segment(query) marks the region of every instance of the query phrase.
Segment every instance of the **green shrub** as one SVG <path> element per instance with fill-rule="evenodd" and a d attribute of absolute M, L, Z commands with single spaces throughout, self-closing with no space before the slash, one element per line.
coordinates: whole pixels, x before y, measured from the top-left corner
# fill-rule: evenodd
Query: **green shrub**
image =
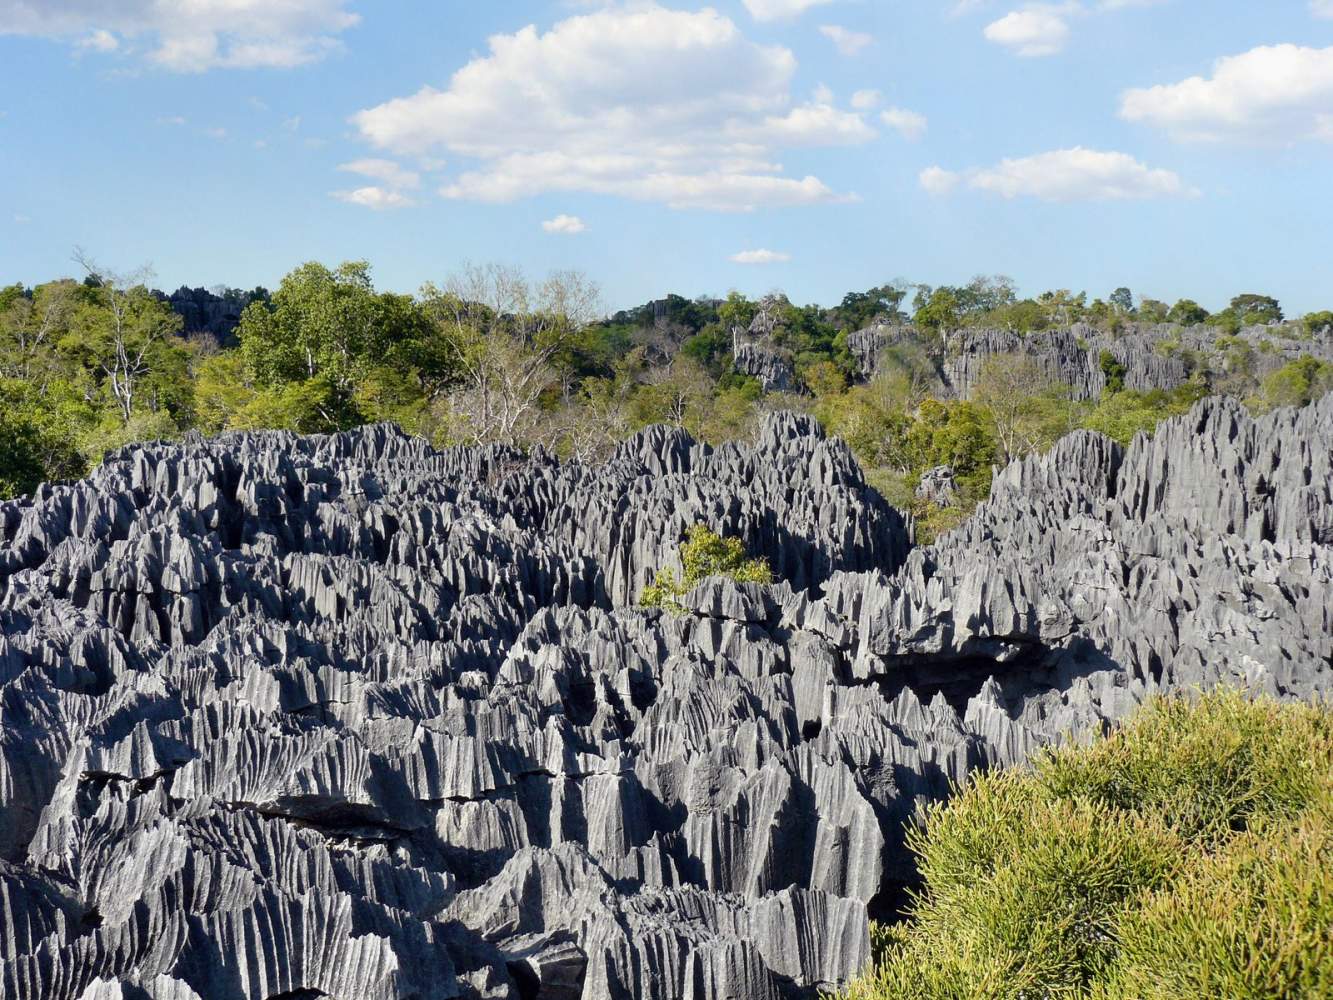
<path fill-rule="evenodd" d="M 679 555 L 684 574 L 679 576 L 671 569 L 659 570 L 653 583 L 645 587 L 640 599 L 641 606 L 663 608 L 677 614 L 683 611 L 678 599 L 707 577 L 724 576 L 741 583 L 771 583 L 772 572 L 764 558 L 749 558 L 740 538 L 724 538 L 702 525 L 694 525 L 688 531 L 686 541 L 680 546 Z"/>
<path fill-rule="evenodd" d="M 923 824 L 908 833 L 923 882 L 908 922 L 873 933 L 877 963 L 847 994 L 854 1000 L 1085 998 L 1089 1000 L 1180 1000 L 1207 997 L 1265 1000 L 1333 995 L 1333 714 L 1327 707 L 1286 705 L 1226 691 L 1198 698 L 1152 701 L 1118 732 L 1089 746 L 1069 746 L 1040 755 L 1031 769 L 982 774 L 953 800 L 927 809 Z"/>
<path fill-rule="evenodd" d="M 1197 856 L 1170 888 L 1150 894 L 1124 916 L 1119 925 L 1118 961 L 1097 1000 L 1190 1000 L 1201 997 L 1224 997 L 1230 1000 L 1267 1000 L 1271 998 L 1319 998 L 1333 996 L 1333 829 L 1327 797 L 1320 808 L 1295 821 L 1263 821 L 1233 839 L 1221 852 Z"/>

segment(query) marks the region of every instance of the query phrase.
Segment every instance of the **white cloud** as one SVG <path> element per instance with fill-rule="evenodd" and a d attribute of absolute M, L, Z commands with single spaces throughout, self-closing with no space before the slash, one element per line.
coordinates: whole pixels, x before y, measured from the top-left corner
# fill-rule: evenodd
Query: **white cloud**
<path fill-rule="evenodd" d="M 1333 0 L 1310 0 L 1310 9 L 1313 16 L 1317 18 L 1328 19 L 1333 19 Z"/>
<path fill-rule="evenodd" d="M 732 20 L 710 8 L 694 12 L 670 10 L 650 3 L 611 7 L 561 21 L 542 34 L 534 26 L 489 39 L 489 52 L 456 71 L 445 89 L 427 88 L 355 114 L 352 121 L 372 146 L 398 155 L 419 157 L 446 151 L 468 163 L 440 189 L 444 197 L 501 202 L 551 192 L 592 192 L 683 207 L 736 211 L 775 206 L 847 200 L 814 176 L 787 177 L 775 155 L 785 148 L 860 144 L 877 135 L 861 111 L 836 108 L 827 92 L 799 104 L 789 94 L 797 63 L 789 49 L 750 42 Z"/>
<path fill-rule="evenodd" d="M 347 203 L 379 211 L 407 207 L 413 204 L 412 200 L 400 192 L 378 186 L 368 186 L 352 190 L 336 191 L 331 194 L 334 198 Z"/>
<path fill-rule="evenodd" d="M 926 132 L 928 123 L 926 116 L 916 112 L 895 107 L 891 107 L 881 113 L 881 119 L 885 124 L 899 132 L 907 141 L 917 141 Z"/>
<path fill-rule="evenodd" d="M 1187 186 L 1174 171 L 1150 168 L 1126 153 L 1097 151 L 1076 147 L 1015 159 L 1005 159 L 995 166 L 955 172 L 932 166 L 918 176 L 923 189 L 934 195 L 948 194 L 961 185 L 1008 199 L 1027 197 L 1056 202 L 1123 200 L 1197 196 L 1199 192 Z"/>
<path fill-rule="evenodd" d="M 178 115 L 172 116 L 164 116 L 160 117 L 155 121 L 158 125 L 179 127 L 187 125 L 187 118 Z"/>
<path fill-rule="evenodd" d="M 1286 44 L 1258 47 L 1242 54 L 1216 60 L 1211 77 L 1195 76 L 1177 83 L 1127 91 L 1122 97 L 1120 117 L 1160 128 L 1182 141 L 1294 142 L 1306 139 L 1333 141 L 1333 47 L 1318 49 Z"/>
<path fill-rule="evenodd" d="M 881 94 L 878 90 L 870 89 L 855 91 L 851 99 L 851 107 L 857 110 L 871 110 L 878 106 L 882 98 Z"/>
<path fill-rule="evenodd" d="M 937 166 L 931 166 L 921 171 L 919 175 L 919 182 L 922 188 L 930 194 L 938 196 L 950 193 L 956 188 L 961 178 L 956 172 L 949 171 Z"/>
<path fill-rule="evenodd" d="M 570 235 L 578 234 L 586 231 L 586 224 L 578 217 L 565 214 L 561 214 L 552 219 L 542 222 L 542 229 L 548 233 Z"/>
<path fill-rule="evenodd" d="M 764 265 L 788 262 L 792 259 L 790 254 L 766 249 L 758 249 L 740 252 L 731 256 L 729 260 L 735 263 L 745 265 Z"/>
<path fill-rule="evenodd" d="M 771 21 L 796 17 L 811 8 L 833 2 L 833 0 L 743 0 L 744 5 L 754 19 L 761 21 Z"/>
<path fill-rule="evenodd" d="M 987 25 L 983 33 L 987 40 L 1003 46 L 1024 57 L 1037 57 L 1055 54 L 1062 50 L 1070 34 L 1068 17 L 1078 9 L 1076 5 L 1037 4 L 1010 13 Z"/>
<path fill-rule="evenodd" d="M 199 72 L 215 68 L 292 67 L 317 60 L 340 47 L 337 36 L 359 22 L 358 16 L 348 11 L 349 0 L 109 0 L 0 0 L 0 34 L 50 38 L 67 41 L 79 48 L 105 52 L 128 50 L 143 53 L 149 63 L 174 72 Z"/>
<path fill-rule="evenodd" d="M 414 171 L 408 170 L 391 160 L 378 158 L 365 158 L 342 164 L 337 168 L 341 171 L 354 173 L 383 183 L 394 189 L 417 189 L 420 185 L 420 175 Z"/>
<path fill-rule="evenodd" d="M 120 43 L 114 34 L 104 29 L 98 29 L 76 42 L 76 48 L 106 53 L 115 51 L 120 47 Z"/>
<path fill-rule="evenodd" d="M 30 223 L 32 219 L 28 216 L 23 214 L 15 214 L 12 219 L 16 225 L 25 225 Z"/>
<path fill-rule="evenodd" d="M 819 29 L 824 36 L 831 40 L 840 53 L 848 57 L 854 57 L 874 43 L 874 37 L 867 33 L 854 31 L 838 25 L 822 25 Z"/>
<path fill-rule="evenodd" d="M 338 165 L 340 171 L 359 175 L 381 183 L 350 190 L 340 190 L 331 192 L 332 197 L 345 202 L 378 211 L 411 206 L 415 203 L 405 192 L 420 187 L 420 174 L 403 167 L 395 161 L 381 158 L 365 158 Z"/>

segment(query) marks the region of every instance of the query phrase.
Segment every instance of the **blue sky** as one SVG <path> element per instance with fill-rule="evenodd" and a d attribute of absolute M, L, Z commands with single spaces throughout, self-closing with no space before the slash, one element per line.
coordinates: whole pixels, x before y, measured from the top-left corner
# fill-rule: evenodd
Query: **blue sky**
<path fill-rule="evenodd" d="M 445 278 L 467 260 L 517 263 L 536 276 L 556 267 L 584 269 L 601 284 L 608 309 L 675 292 L 688 295 L 783 289 L 796 301 L 836 302 L 844 292 L 900 278 L 940 285 L 984 273 L 1010 274 L 1028 294 L 1059 286 L 1104 295 L 1120 284 L 1156 298 L 1192 297 L 1213 308 L 1241 290 L 1277 294 L 1292 313 L 1333 307 L 1333 0 L 1083 0 L 1028 4 L 996 0 L 719 0 L 712 3 L 347 0 L 0 0 L 0 280 L 34 282 L 70 272 L 74 246 L 124 270 L 151 261 L 160 285 L 273 285 L 302 260 L 370 259 L 380 286 L 405 291 Z"/>

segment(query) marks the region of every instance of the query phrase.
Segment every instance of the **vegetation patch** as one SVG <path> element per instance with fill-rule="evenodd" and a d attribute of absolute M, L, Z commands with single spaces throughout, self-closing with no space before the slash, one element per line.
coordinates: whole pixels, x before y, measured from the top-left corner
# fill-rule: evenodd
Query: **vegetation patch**
<path fill-rule="evenodd" d="M 909 837 L 923 882 L 908 919 L 898 926 L 875 928 L 876 964 L 848 993 L 849 1000 L 1025 1000 L 1039 996 L 1094 1000 L 1274 1000 L 1333 996 L 1333 713 L 1327 705 L 1284 704 L 1227 690 L 1197 698 L 1150 701 L 1125 727 L 1090 746 L 1057 748 L 1038 757 L 1032 769 L 980 774 L 954 800 L 931 807 Z"/>
<path fill-rule="evenodd" d="M 683 571 L 680 575 L 668 567 L 659 571 L 653 583 L 645 587 L 639 602 L 644 607 L 663 609 L 678 614 L 685 612 L 678 600 L 708 577 L 725 577 L 737 582 L 766 584 L 772 582 L 772 573 L 766 559 L 749 557 L 742 540 L 735 537 L 723 537 L 703 525 L 694 525 L 688 531 L 686 540 L 680 545 L 679 558 Z"/>

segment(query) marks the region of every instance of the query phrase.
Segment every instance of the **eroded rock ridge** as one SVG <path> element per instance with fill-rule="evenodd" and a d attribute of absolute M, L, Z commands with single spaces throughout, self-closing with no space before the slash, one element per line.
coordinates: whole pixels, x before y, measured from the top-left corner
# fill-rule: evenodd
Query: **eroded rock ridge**
<path fill-rule="evenodd" d="M 867 915 L 890 913 L 911 873 L 900 831 L 914 810 L 977 767 L 1018 763 L 1043 742 L 1100 729 L 1156 690 L 1239 681 L 1287 698 L 1329 691 L 1333 659 L 1333 396 L 1252 421 L 1236 403 L 1211 399 L 1128 448 L 1085 432 L 1005 471 L 976 517 L 932 547 L 911 549 L 905 521 L 868 488 L 848 450 L 804 417 L 773 415 L 751 445 L 709 449 L 665 428 L 648 429 L 596 469 L 494 448 L 439 452 L 384 425 L 321 439 L 268 432 L 127 448 L 87 479 L 0 506 L 0 996 L 98 1000 L 224 998 L 798 998 L 847 981 L 868 959 Z M 743 538 L 782 581 L 769 587 L 708 581 L 686 597 L 679 618 L 633 609 L 635 598 L 694 522 Z"/>

